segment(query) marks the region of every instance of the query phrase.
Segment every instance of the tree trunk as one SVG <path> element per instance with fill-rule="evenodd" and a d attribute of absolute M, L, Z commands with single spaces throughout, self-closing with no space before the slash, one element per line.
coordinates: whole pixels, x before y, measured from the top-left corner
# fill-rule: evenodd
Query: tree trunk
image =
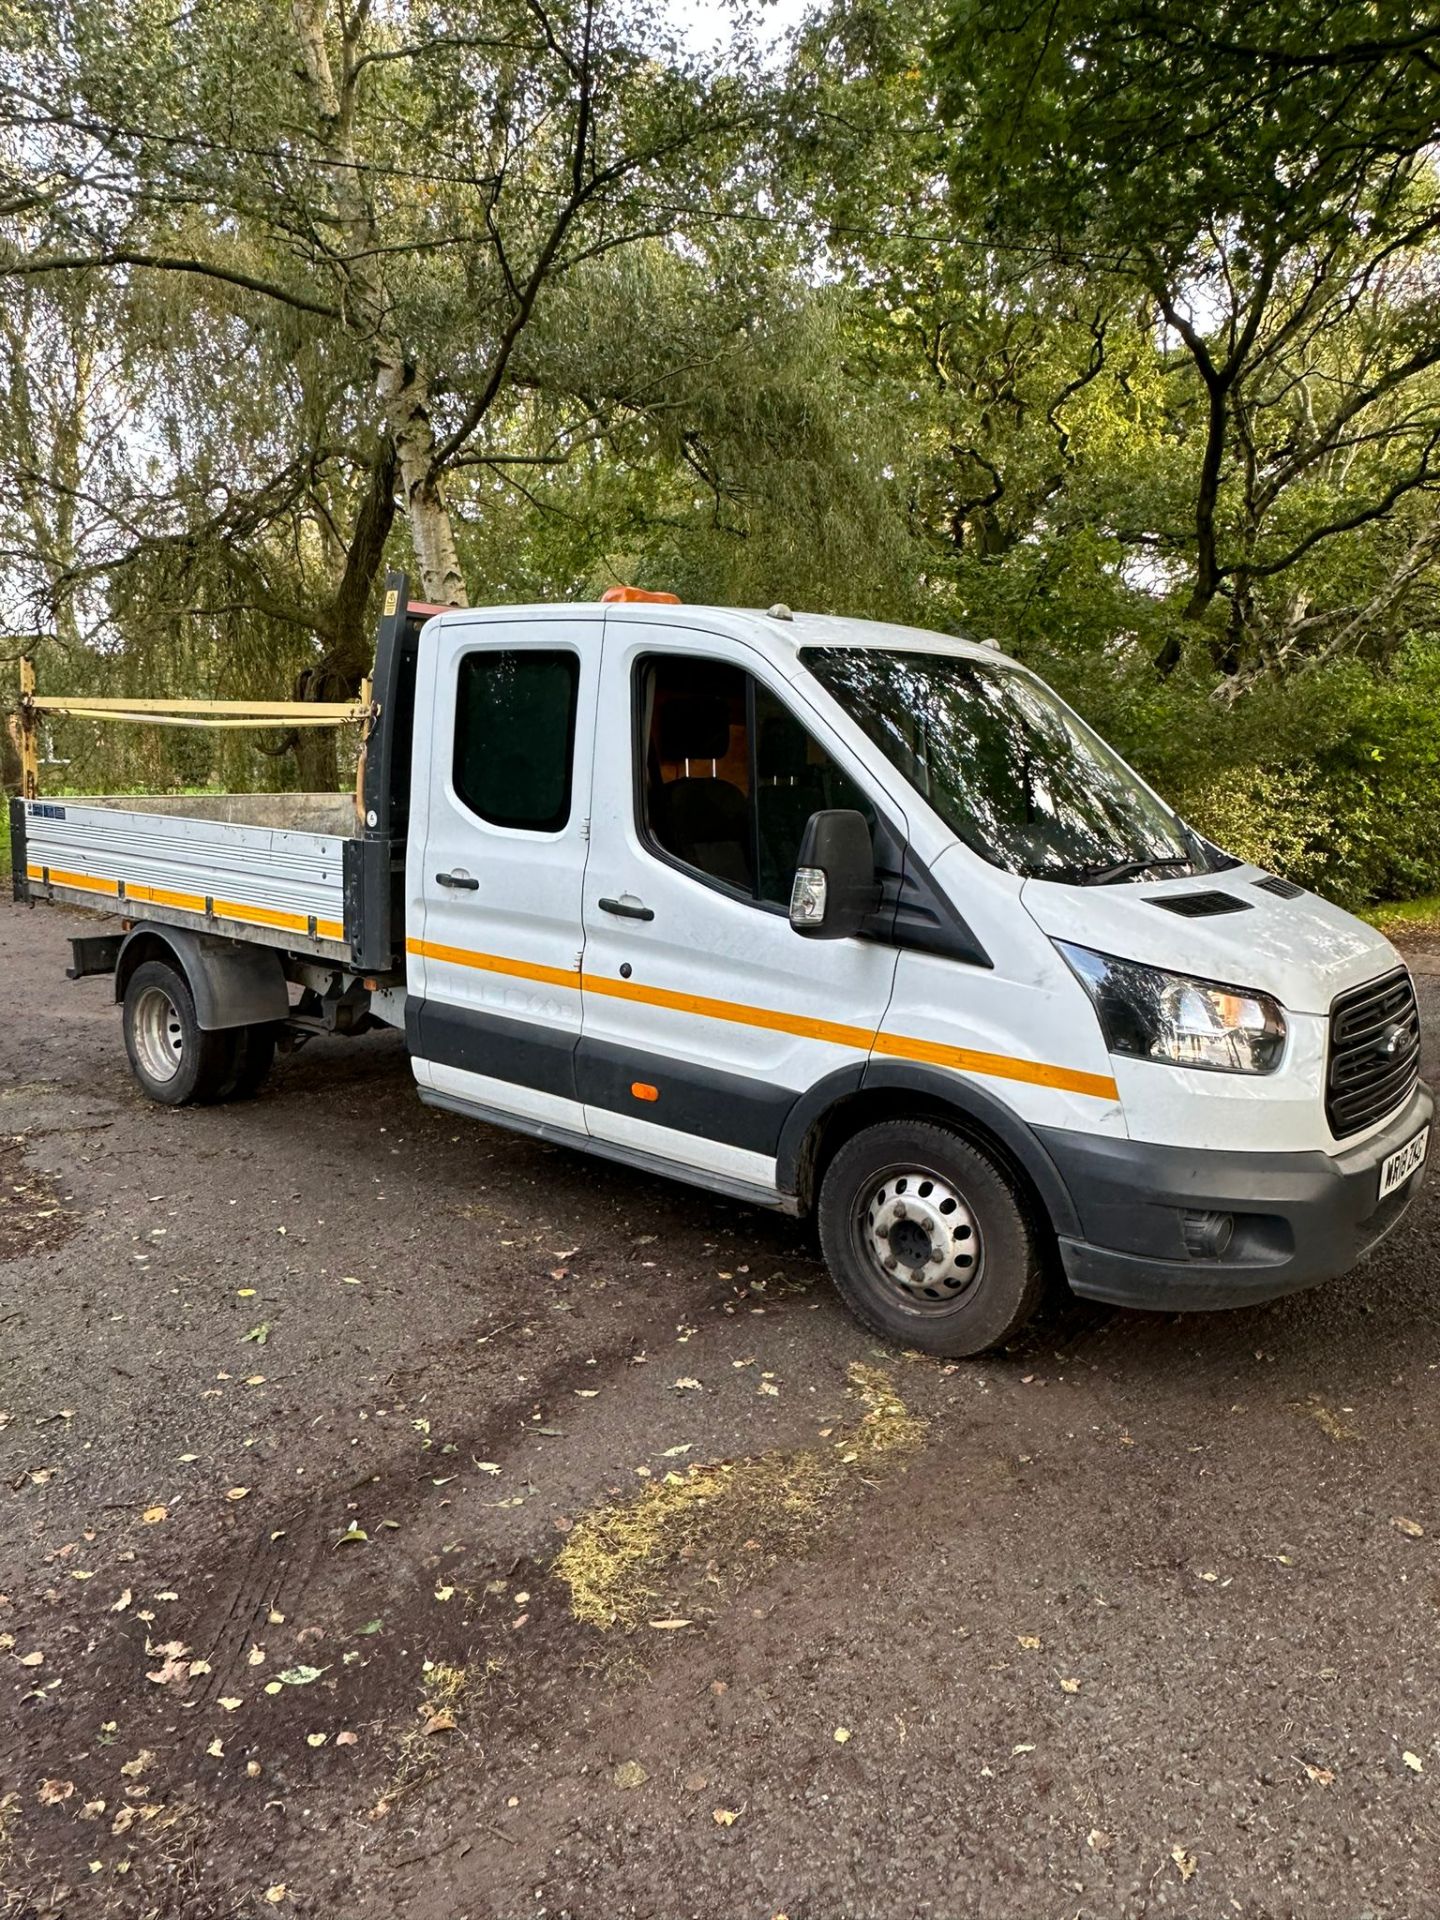
<path fill-rule="evenodd" d="M 413 544 L 424 597 L 434 604 L 463 607 L 469 603 L 448 508 L 434 463 L 436 443 L 428 405 L 428 384 L 423 374 L 405 364 L 397 346 L 377 346 L 376 357 L 379 390 L 398 459 Z"/>
<path fill-rule="evenodd" d="M 438 604 L 459 606 L 468 604 L 453 528 L 435 461 L 436 443 L 430 415 L 428 381 L 391 332 L 391 305 L 378 262 L 383 237 L 366 189 L 353 138 L 358 24 L 340 17 L 340 77 L 338 86 L 326 39 L 330 0 L 292 0 L 291 13 L 323 138 L 334 166 L 334 204 L 350 245 L 350 259 L 341 266 L 346 280 L 344 307 L 352 326 L 369 341 L 385 421 L 399 460 L 416 559 L 425 595 Z"/>

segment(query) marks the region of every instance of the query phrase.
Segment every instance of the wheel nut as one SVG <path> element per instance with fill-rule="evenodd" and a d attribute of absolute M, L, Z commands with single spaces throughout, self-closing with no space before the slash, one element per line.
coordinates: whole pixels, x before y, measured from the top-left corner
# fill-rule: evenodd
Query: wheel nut
<path fill-rule="evenodd" d="M 884 1260 L 882 1264 L 887 1271 L 894 1272 L 897 1268 L 898 1262 L 894 1255 L 889 1255 Z"/>
<path fill-rule="evenodd" d="M 893 1210 L 895 1218 L 901 1220 L 907 1218 L 907 1209 L 904 1201 L 896 1201 Z"/>

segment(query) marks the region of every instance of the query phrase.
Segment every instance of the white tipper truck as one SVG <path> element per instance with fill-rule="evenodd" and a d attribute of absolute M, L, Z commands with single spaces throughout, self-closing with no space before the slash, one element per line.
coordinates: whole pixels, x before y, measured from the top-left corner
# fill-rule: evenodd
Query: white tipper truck
<path fill-rule="evenodd" d="M 16 799 L 12 816 L 16 898 L 106 909 L 120 926 L 76 939 L 74 974 L 113 973 L 130 1063 L 147 1095 L 170 1105 L 253 1093 L 281 1047 L 316 1031 L 403 1030 L 422 1101 L 817 1221 L 828 1268 L 850 1308 L 884 1336 L 936 1354 L 970 1355 L 1006 1341 L 1035 1310 L 1048 1271 L 1087 1297 L 1146 1308 L 1212 1308 L 1262 1300 L 1344 1274 L 1399 1220 L 1422 1181 L 1433 1103 L 1419 1076 L 1419 1016 L 1409 972 L 1377 931 L 1298 885 L 1228 856 L 1189 827 L 1033 673 L 990 647 L 899 626 L 833 617 L 688 606 L 625 589 L 601 602 L 417 613 L 398 574 L 388 580 L 358 794 Z"/>

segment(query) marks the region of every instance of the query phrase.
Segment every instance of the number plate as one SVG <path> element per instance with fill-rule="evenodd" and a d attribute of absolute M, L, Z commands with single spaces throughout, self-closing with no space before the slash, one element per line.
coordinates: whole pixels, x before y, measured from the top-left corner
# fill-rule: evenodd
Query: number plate
<path fill-rule="evenodd" d="M 1405 1182 L 1425 1162 L 1428 1146 L 1429 1132 L 1427 1128 L 1385 1159 L 1380 1169 L 1379 1196 L 1382 1200 Z"/>

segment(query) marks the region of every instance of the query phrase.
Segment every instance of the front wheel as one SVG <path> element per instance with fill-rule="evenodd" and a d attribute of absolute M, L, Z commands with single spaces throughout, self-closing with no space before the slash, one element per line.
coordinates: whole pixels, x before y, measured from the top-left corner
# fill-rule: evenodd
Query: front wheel
<path fill-rule="evenodd" d="M 189 985 L 179 970 L 162 961 L 148 961 L 137 967 L 126 987 L 121 1018 L 125 1043 L 133 1074 L 147 1096 L 158 1103 L 175 1106 L 224 1099 L 235 1068 L 234 1042 L 230 1032 L 200 1030 Z"/>
<path fill-rule="evenodd" d="M 1037 1235 L 1010 1179 L 994 1159 L 948 1126 L 923 1121 L 886 1121 L 866 1128 L 840 1147 L 823 1176 L 818 1209 L 821 1247 L 840 1294 L 863 1323 L 891 1340 L 932 1354 L 964 1358 L 1003 1344 L 1032 1317 L 1044 1293 L 1044 1272 Z"/>

